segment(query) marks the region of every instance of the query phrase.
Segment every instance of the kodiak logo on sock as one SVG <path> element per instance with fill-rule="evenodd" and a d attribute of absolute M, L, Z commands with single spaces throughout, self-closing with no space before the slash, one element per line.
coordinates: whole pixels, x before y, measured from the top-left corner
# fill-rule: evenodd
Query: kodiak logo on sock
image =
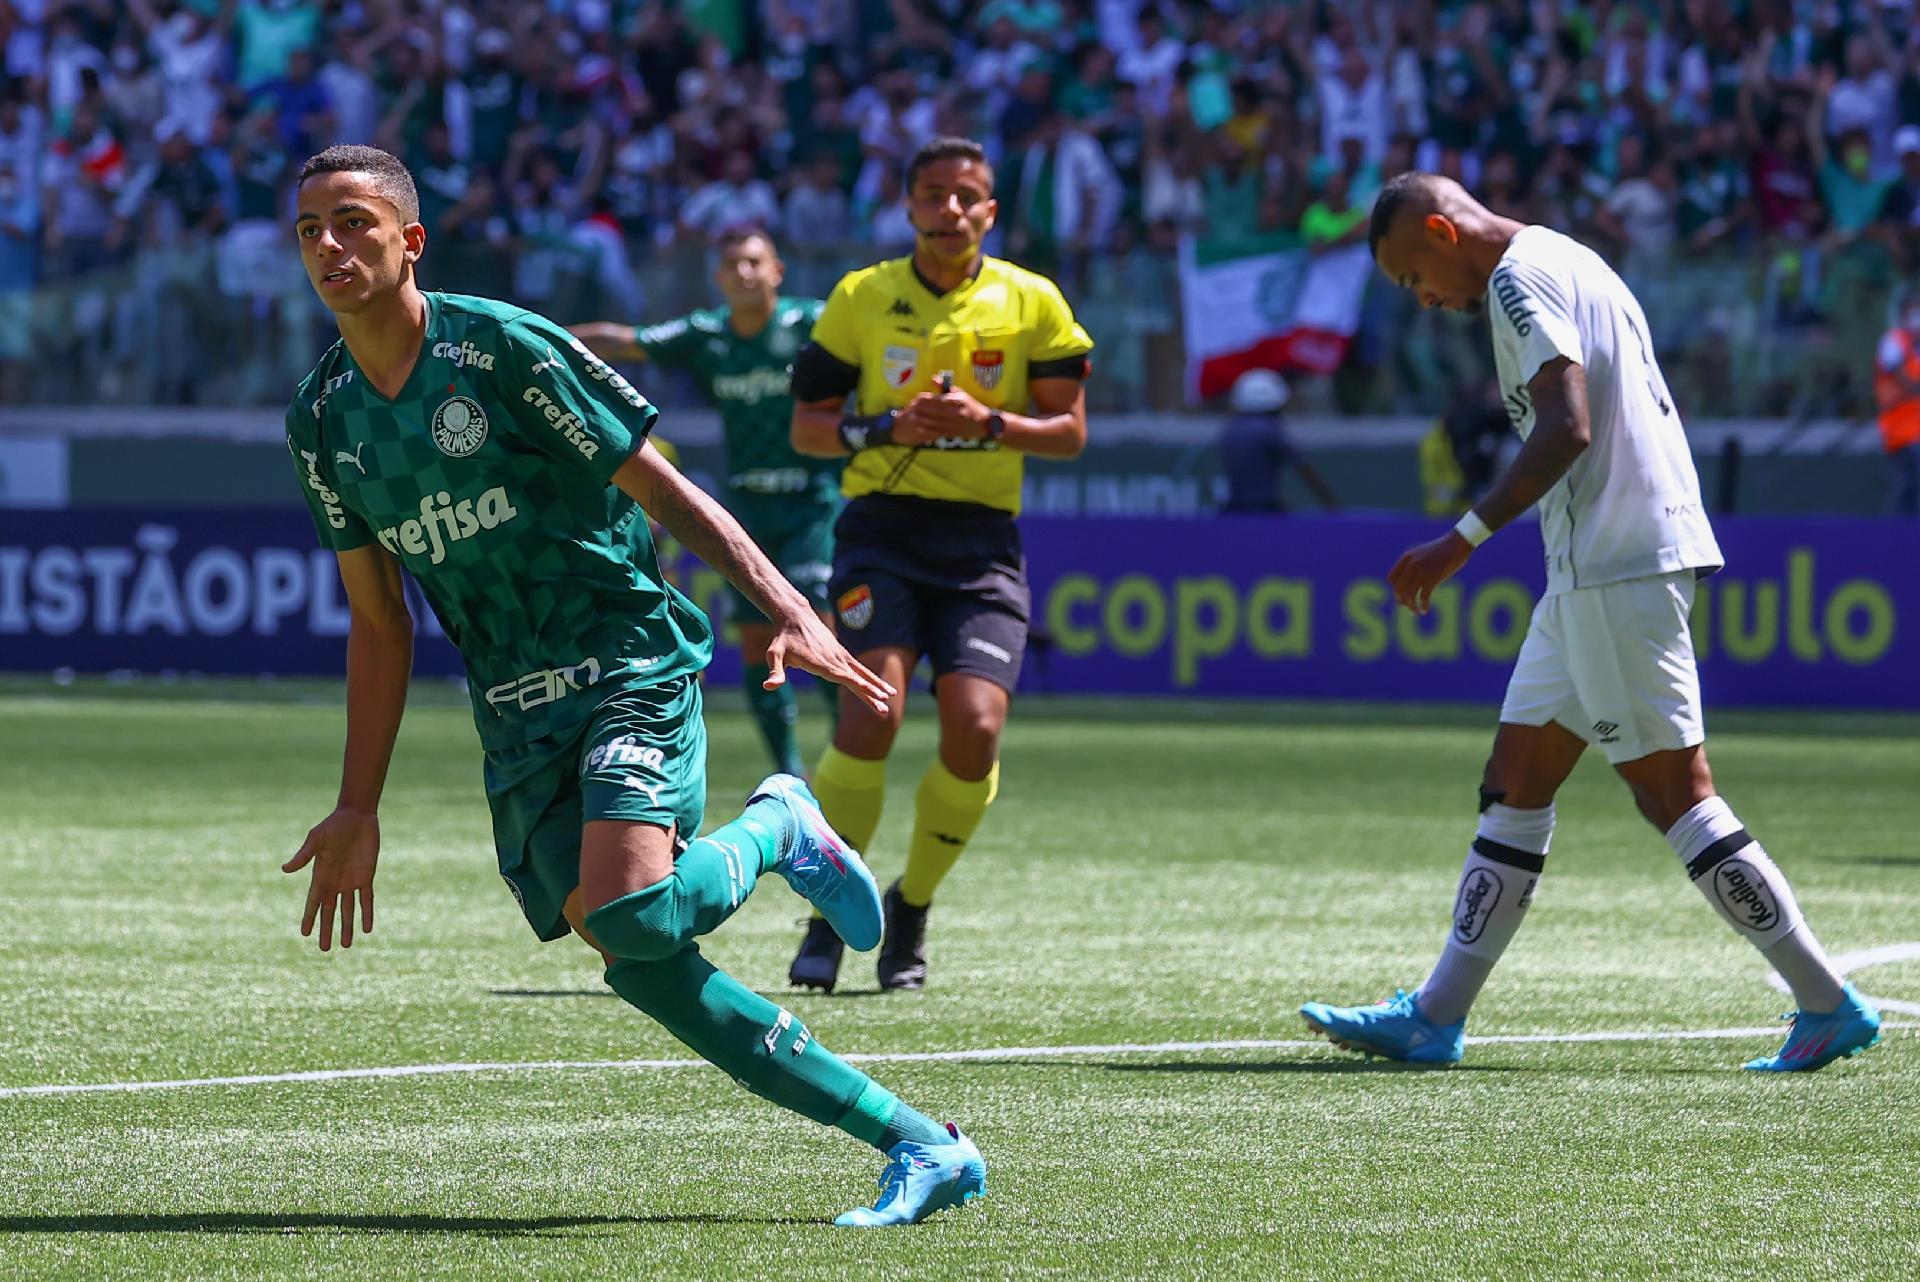
<path fill-rule="evenodd" d="M 1462 884 L 1456 906 L 1454 921 L 1455 937 L 1461 944 L 1470 944 L 1479 940 L 1503 890 L 1503 883 L 1492 870 L 1483 867 L 1476 869 Z"/>
<path fill-rule="evenodd" d="M 1768 931 L 1780 921 L 1780 909 L 1764 881 L 1750 864 L 1740 859 L 1726 859 L 1714 870 L 1714 890 L 1720 901 L 1730 913 L 1743 919 L 1748 928 L 1757 932 Z"/>

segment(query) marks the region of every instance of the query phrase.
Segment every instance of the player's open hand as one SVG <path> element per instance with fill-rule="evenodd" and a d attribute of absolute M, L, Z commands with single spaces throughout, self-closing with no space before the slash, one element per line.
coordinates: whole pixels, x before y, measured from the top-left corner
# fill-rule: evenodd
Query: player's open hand
<path fill-rule="evenodd" d="M 797 611 L 778 628 L 766 651 L 769 674 L 763 684 L 766 689 L 774 689 L 786 683 L 785 668 L 789 664 L 850 689 L 868 703 L 879 716 L 886 716 L 896 689 L 860 663 L 842 646 L 819 616 L 809 610 Z"/>
<path fill-rule="evenodd" d="M 1428 613 L 1433 591 L 1463 568 L 1474 548 L 1457 532 L 1450 531 L 1438 538 L 1410 549 L 1401 556 L 1387 576 L 1388 583 L 1400 604 L 1420 614 Z"/>
<path fill-rule="evenodd" d="M 974 440 L 985 438 L 992 410 L 963 390 L 952 389 L 942 392 L 922 392 L 895 416 L 894 439 L 897 444 L 928 446 L 944 439 Z"/>
<path fill-rule="evenodd" d="M 355 902 L 357 897 L 361 934 L 372 932 L 374 917 L 373 885 L 379 847 L 378 820 L 373 814 L 340 807 L 312 829 L 298 852 L 281 869 L 291 874 L 311 864 L 312 873 L 301 925 L 302 936 L 311 936 L 317 918 L 319 925 L 319 947 L 323 952 L 331 949 L 336 919 L 339 924 L 339 942 L 343 948 L 352 946 L 355 930 Z"/>

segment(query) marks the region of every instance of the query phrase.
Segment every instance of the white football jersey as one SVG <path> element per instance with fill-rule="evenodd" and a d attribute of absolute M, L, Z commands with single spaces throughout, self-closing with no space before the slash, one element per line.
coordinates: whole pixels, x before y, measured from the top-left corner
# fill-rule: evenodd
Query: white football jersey
<path fill-rule="evenodd" d="M 1591 444 L 1539 503 L 1550 593 L 1687 570 L 1712 571 L 1724 564 L 1702 502 L 1699 482 L 1679 414 L 1654 356 L 1644 312 L 1623 281 L 1598 254 L 1558 231 L 1530 225 L 1515 235 L 1491 275 L 1486 303 L 1501 388 L 1510 422 L 1524 440 L 1537 421 L 1528 385 L 1543 365 L 1563 355 L 1585 371 Z"/>

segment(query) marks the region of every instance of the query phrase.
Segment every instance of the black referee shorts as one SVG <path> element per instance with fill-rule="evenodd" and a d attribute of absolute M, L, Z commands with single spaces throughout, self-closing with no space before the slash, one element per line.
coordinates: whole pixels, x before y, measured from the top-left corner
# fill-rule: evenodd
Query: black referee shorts
<path fill-rule="evenodd" d="M 903 647 L 929 657 L 936 678 L 956 671 L 981 676 L 1012 692 L 1017 683 L 1027 639 L 1031 602 L 1024 555 L 1016 522 L 1010 513 L 979 505 L 895 495 L 869 495 L 850 500 L 835 526 L 834 568 L 830 588 L 840 642 L 855 654 L 883 647 Z"/>

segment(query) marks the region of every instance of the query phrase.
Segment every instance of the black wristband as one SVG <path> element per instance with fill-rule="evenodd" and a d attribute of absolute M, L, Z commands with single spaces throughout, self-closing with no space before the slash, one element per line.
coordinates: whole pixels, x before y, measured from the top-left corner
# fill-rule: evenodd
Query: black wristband
<path fill-rule="evenodd" d="M 889 410 L 879 414 L 862 416 L 849 415 L 842 418 L 838 431 L 839 437 L 850 453 L 856 453 L 875 446 L 892 444 L 895 418 L 895 411 Z"/>

